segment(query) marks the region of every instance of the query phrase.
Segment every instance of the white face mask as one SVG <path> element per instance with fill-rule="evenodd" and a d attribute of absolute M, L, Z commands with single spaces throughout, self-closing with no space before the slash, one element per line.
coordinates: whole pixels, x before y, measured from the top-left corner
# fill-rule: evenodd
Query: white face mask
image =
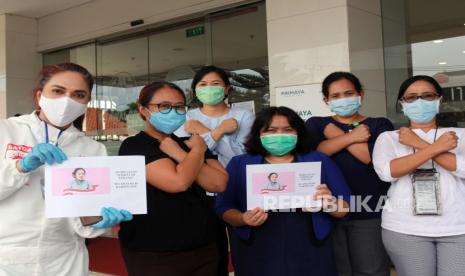
<path fill-rule="evenodd" d="M 80 116 L 85 113 L 87 106 L 86 104 L 83 104 L 76 101 L 67 96 L 54 99 L 48 98 L 42 95 L 41 96 L 39 101 L 39 105 L 47 118 L 52 124 L 56 126 L 61 127 L 65 126 L 71 123 Z"/>

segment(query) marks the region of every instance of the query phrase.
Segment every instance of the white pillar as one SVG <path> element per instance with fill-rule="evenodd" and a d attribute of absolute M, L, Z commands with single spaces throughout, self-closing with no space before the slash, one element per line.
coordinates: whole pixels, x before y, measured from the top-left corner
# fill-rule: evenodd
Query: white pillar
<path fill-rule="evenodd" d="M 6 106 L 7 105 L 6 101 L 6 34 L 5 27 L 6 29 L 5 22 L 5 15 L 0 15 L 0 118 L 5 118 L 7 113 Z"/>
<path fill-rule="evenodd" d="M 366 91 L 366 96 L 362 114 L 370 116 L 386 116 L 386 109 L 381 14 L 380 0 L 285 0 L 267 0 L 267 18 L 270 82 L 271 104 L 276 104 L 276 87 L 317 83 L 321 83 L 328 74 L 335 71 L 351 71 L 361 79 Z M 323 105 L 321 92 L 312 97 Z"/>
<path fill-rule="evenodd" d="M 33 105 L 33 99 L 32 90 L 34 86 L 37 74 L 41 65 L 41 55 L 36 51 L 37 37 L 37 24 L 36 19 L 7 14 L 4 14 L 0 16 L 0 118 L 4 118 L 12 116 L 17 113 L 23 114 L 31 112 Z"/>

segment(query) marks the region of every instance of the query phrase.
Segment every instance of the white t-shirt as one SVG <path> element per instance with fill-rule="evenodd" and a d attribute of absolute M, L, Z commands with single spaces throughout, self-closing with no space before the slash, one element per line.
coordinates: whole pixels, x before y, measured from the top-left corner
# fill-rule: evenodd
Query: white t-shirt
<path fill-rule="evenodd" d="M 375 144 L 373 155 L 373 164 L 376 171 L 380 178 L 387 182 L 391 182 L 391 186 L 388 192 L 388 199 L 382 214 L 382 227 L 385 229 L 405 234 L 433 237 L 448 236 L 465 234 L 465 129 L 459 128 L 439 128 L 437 131 L 437 139 L 444 133 L 448 131 L 455 131 L 459 139 L 458 146 L 450 152 L 455 154 L 457 158 L 457 170 L 453 172 L 448 171 L 435 162 L 434 165 L 440 176 L 440 187 L 441 215 L 423 215 L 415 216 L 413 210 L 413 189 L 411 179 L 409 175 L 398 178 L 391 177 L 390 161 L 413 153 L 413 149 L 399 143 L 399 138 L 398 131 L 393 131 L 385 132 L 379 136 Z M 422 139 L 430 143 L 434 142 L 435 128 L 426 133 L 419 129 L 414 129 L 414 132 Z M 419 168 L 431 168 L 433 163 L 429 160 Z"/>

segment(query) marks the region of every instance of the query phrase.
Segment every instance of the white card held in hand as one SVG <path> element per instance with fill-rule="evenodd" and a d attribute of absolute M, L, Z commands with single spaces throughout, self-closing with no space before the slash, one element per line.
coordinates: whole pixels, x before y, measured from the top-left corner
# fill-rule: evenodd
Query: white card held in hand
<path fill-rule="evenodd" d="M 251 210 L 257 207 L 267 210 L 271 210 L 301 208 L 321 208 L 321 200 L 314 200 L 313 197 L 316 187 L 321 184 L 321 162 L 303 162 L 301 163 L 273 164 L 251 165 L 247 165 L 246 171 L 247 173 L 247 209 Z"/>
<path fill-rule="evenodd" d="M 46 218 L 69 217 L 99 216 L 103 207 L 113 207 L 119 209 L 125 209 L 134 214 L 147 214 L 145 160 L 144 156 L 107 156 L 103 157 L 71 157 L 60 165 L 45 165 L 45 204 Z"/>

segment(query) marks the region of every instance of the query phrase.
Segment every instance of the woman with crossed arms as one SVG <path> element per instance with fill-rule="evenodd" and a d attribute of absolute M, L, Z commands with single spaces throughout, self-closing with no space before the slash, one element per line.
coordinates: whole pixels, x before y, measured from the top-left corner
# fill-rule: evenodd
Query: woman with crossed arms
<path fill-rule="evenodd" d="M 461 128 L 444 128 L 439 125 L 436 119 L 441 103 L 443 92 L 437 81 L 430 77 L 421 75 L 412 77 L 403 82 L 399 89 L 398 100 L 402 106 L 403 112 L 410 120 L 409 127 L 404 127 L 397 131 L 391 131 L 381 134 L 376 142 L 373 157 L 374 168 L 382 180 L 392 182 L 388 194 L 388 200 L 382 214 L 382 236 L 384 245 L 394 264 L 399 276 L 421 275 L 426 276 L 442 276 L 465 275 L 465 217 L 462 212 L 465 208 L 465 130 Z"/>

